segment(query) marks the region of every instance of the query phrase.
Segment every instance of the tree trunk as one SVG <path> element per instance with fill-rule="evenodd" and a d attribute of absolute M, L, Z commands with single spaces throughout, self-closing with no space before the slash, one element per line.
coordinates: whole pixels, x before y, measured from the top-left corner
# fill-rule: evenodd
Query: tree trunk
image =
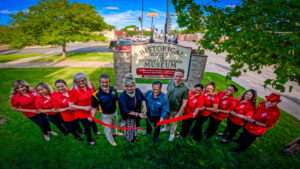
<path fill-rule="evenodd" d="M 66 43 L 62 44 L 62 48 L 63 52 L 62 55 L 62 59 L 68 58 L 67 57 L 66 48 L 66 44 L 64 44 Z"/>

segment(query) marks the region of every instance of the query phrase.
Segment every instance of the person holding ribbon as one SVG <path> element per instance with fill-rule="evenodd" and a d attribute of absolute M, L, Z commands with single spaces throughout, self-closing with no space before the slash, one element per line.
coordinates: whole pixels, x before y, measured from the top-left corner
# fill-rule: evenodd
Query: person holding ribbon
<path fill-rule="evenodd" d="M 236 134 L 239 129 L 247 123 L 246 119 L 253 116 L 253 115 L 255 111 L 257 97 L 257 93 L 254 89 L 249 89 L 243 93 L 241 97 L 237 99 L 237 102 L 235 108 L 231 111 L 227 120 L 227 126 L 224 131 L 223 133 L 218 133 L 217 135 L 222 137 L 227 136 L 222 140 L 221 141 L 222 143 L 226 143 L 232 140 Z"/>
<path fill-rule="evenodd" d="M 146 121 L 147 129 L 146 133 L 143 134 L 143 136 L 150 135 L 153 127 L 156 127 L 154 131 L 153 140 L 154 142 L 158 142 L 158 138 L 160 131 L 160 124 L 157 128 L 156 126 L 159 121 L 163 121 L 169 111 L 169 102 L 167 97 L 162 91 L 161 93 L 162 85 L 161 81 L 158 80 L 153 82 L 152 86 L 152 90 L 148 90 L 145 95 L 145 96 L 147 103 L 147 117 Z M 150 125 L 154 122 L 154 126 Z"/>
<path fill-rule="evenodd" d="M 117 115 L 116 106 L 118 103 L 118 94 L 116 88 L 109 86 L 110 84 L 110 79 L 109 75 L 105 74 L 101 74 L 99 78 L 100 87 L 92 94 L 91 102 L 92 104 L 91 116 L 94 117 L 97 111 L 97 109 L 100 113 L 101 120 L 105 123 L 109 125 L 116 126 L 117 124 Z M 104 132 L 107 139 L 109 143 L 113 146 L 117 146 L 117 145 L 113 137 L 114 135 L 119 136 L 123 136 L 123 134 L 118 132 L 117 133 L 117 128 L 104 126 Z M 92 121 L 91 117 L 87 118 L 91 121 Z"/>
<path fill-rule="evenodd" d="M 248 123 L 245 125 L 245 129 L 243 133 L 240 135 L 239 140 L 239 146 L 236 148 L 232 148 L 231 151 L 238 152 L 242 152 L 246 150 L 252 143 L 254 141 L 259 137 L 263 135 L 269 128 L 273 127 L 279 118 L 280 114 L 280 111 L 277 105 L 280 101 L 281 103 L 280 96 L 280 95 L 273 93 L 272 92 L 269 96 L 265 96 L 266 100 L 267 101 L 262 101 L 257 107 L 253 117 L 248 117 L 247 119 Z"/>
<path fill-rule="evenodd" d="M 180 68 L 177 68 L 174 74 L 174 79 L 169 81 L 167 88 L 167 96 L 169 100 L 170 111 L 169 114 L 170 119 L 175 117 L 179 117 L 179 116 L 184 110 L 185 106 L 186 106 L 189 94 L 189 90 L 187 86 L 185 85 L 183 81 L 184 75 L 184 70 Z M 177 122 L 175 122 L 171 123 L 172 126 L 170 132 L 169 141 L 173 141 L 175 133 L 177 126 Z M 169 130 L 168 129 L 168 123 L 161 131 L 161 132 Z"/>
<path fill-rule="evenodd" d="M 211 117 L 210 115 L 209 125 L 206 130 L 205 132 L 206 136 L 206 138 L 211 138 L 215 133 L 219 125 L 227 116 L 228 113 L 229 115 L 229 112 L 234 110 L 236 103 L 236 101 L 234 97 L 233 98 L 234 93 L 238 91 L 238 88 L 234 85 L 230 84 L 232 85 L 228 85 L 225 92 L 224 91 L 220 91 L 217 95 L 217 96 L 219 99 L 219 105 L 217 111 L 216 109 L 214 113 L 213 111 Z"/>
<path fill-rule="evenodd" d="M 125 89 L 120 95 L 119 100 L 119 106 L 122 117 L 125 121 L 125 127 L 138 127 L 140 122 L 141 118 L 145 118 L 147 112 L 146 101 L 146 100 L 140 89 L 136 88 L 136 85 L 135 80 L 132 74 L 131 73 L 127 73 L 124 78 L 123 83 L 123 85 Z M 137 129 L 128 129 L 130 130 L 125 130 L 124 136 L 127 141 L 132 142 L 136 142 L 137 134 Z M 142 110 L 142 106 L 143 104 L 143 108 Z"/>
<path fill-rule="evenodd" d="M 45 114 L 41 113 L 35 108 L 35 104 L 36 94 L 27 82 L 23 80 L 15 80 L 12 85 L 11 100 L 11 105 L 13 110 L 18 112 L 22 112 L 24 116 L 25 116 L 39 126 L 41 131 L 43 132 L 45 140 L 49 141 L 50 139 L 49 133 L 54 133 L 51 130 L 49 123 L 46 118 Z"/>
<path fill-rule="evenodd" d="M 69 105 L 70 90 L 67 89 L 67 84 L 64 79 L 59 79 L 55 81 L 55 86 L 57 90 L 57 92 L 54 92 L 52 96 L 54 104 L 54 108 L 60 113 L 69 132 L 71 132 L 76 140 L 80 141 L 84 141 L 84 139 L 79 136 L 77 132 L 77 123 L 76 118 L 74 114 L 74 112 Z"/>
<path fill-rule="evenodd" d="M 216 90 L 216 86 L 214 82 L 207 82 L 205 86 L 205 90 L 203 94 L 204 104 L 204 109 L 199 112 L 200 113 L 197 118 L 195 125 L 193 129 L 195 135 L 194 135 L 192 140 L 195 141 L 200 141 L 202 138 L 202 128 L 203 124 L 207 121 L 208 117 L 210 116 L 212 112 L 216 111 L 218 109 L 219 99 L 216 94 L 215 92 Z"/>
<path fill-rule="evenodd" d="M 44 113 L 47 115 L 47 119 L 57 126 L 57 128 L 65 135 L 63 136 L 67 136 L 68 133 L 65 127 L 62 125 L 63 121 L 61 116 L 55 108 L 54 106 L 53 91 L 51 87 L 47 84 L 43 82 L 41 82 L 37 84 L 35 88 L 39 95 L 36 98 L 35 102 L 35 106 L 38 110 L 39 112 Z M 57 135 L 57 133 L 53 132 L 50 133 L 53 135 Z"/>

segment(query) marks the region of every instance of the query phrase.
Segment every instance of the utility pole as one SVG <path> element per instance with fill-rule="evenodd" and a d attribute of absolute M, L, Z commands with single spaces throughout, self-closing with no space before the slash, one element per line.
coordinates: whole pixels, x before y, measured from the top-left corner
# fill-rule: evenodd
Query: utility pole
<path fill-rule="evenodd" d="M 168 23 L 168 21 L 170 16 L 169 15 L 169 0 L 167 0 L 167 7 L 166 16 L 165 31 L 164 43 L 168 42 L 167 41 L 168 26 L 169 21 Z"/>
<path fill-rule="evenodd" d="M 144 10 L 143 0 L 142 1 L 142 13 L 141 26 L 141 36 L 140 41 L 142 41 L 143 37 L 143 8 Z"/>

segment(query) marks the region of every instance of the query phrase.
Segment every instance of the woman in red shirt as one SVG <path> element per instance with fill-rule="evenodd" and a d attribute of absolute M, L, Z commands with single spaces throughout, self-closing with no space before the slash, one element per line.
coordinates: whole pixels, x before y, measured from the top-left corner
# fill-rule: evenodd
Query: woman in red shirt
<path fill-rule="evenodd" d="M 88 142 L 92 145 L 96 145 L 91 136 L 91 124 L 87 118 L 90 116 L 92 107 L 91 106 L 91 97 L 94 91 L 95 91 L 94 86 L 90 82 L 87 76 L 83 73 L 78 73 L 74 76 L 73 81 L 73 86 L 70 93 L 69 106 L 73 109 L 75 109 L 74 112 L 76 118 L 78 118 L 84 127 L 84 131 Z"/>
<path fill-rule="evenodd" d="M 55 124 L 56 126 L 64 135 L 65 137 L 68 133 L 67 130 L 62 125 L 63 121 L 61 116 L 54 107 L 54 103 L 53 98 L 52 96 L 53 92 L 52 88 L 47 84 L 43 82 L 41 82 L 37 84 L 35 88 L 39 95 L 36 98 L 35 102 L 35 106 L 39 111 L 39 112 L 43 113 L 47 115 L 48 120 Z M 50 132 L 50 134 L 55 135 L 57 135 L 58 134 L 54 132 Z"/>
<path fill-rule="evenodd" d="M 76 118 L 74 115 L 74 113 L 70 107 L 69 106 L 69 102 L 70 90 L 67 90 L 67 85 L 65 81 L 61 79 L 57 80 L 56 79 L 55 86 L 58 91 L 59 92 L 54 92 L 53 96 L 54 104 L 55 109 L 60 113 L 63 119 L 68 130 L 74 135 L 75 139 L 79 141 L 83 141 L 83 139 L 79 137 L 79 136 L 76 130 L 77 123 Z"/>
<path fill-rule="evenodd" d="M 183 113 L 185 115 L 191 114 L 195 114 L 194 118 L 192 118 L 186 119 L 182 121 L 182 127 L 179 135 L 177 135 L 178 138 L 185 137 L 188 135 L 190 128 L 194 121 L 197 117 L 198 112 L 203 109 L 204 102 L 203 100 L 203 96 L 201 93 L 203 89 L 203 85 L 199 83 L 194 86 L 194 90 L 191 90 L 189 94 L 188 100 Z"/>
<path fill-rule="evenodd" d="M 235 85 L 228 85 L 225 92 L 224 91 L 220 91 L 217 95 L 217 96 L 219 99 L 220 100 L 218 108 L 215 112 L 213 112 L 211 117 L 210 118 L 209 125 L 205 132 L 206 136 L 205 135 L 206 139 L 207 139 L 212 137 L 216 131 L 221 121 L 225 119 L 227 115 L 230 111 L 234 110 L 236 102 L 233 96 L 236 91 L 237 93 L 238 89 Z"/>
<path fill-rule="evenodd" d="M 219 133 L 218 136 L 226 136 L 227 134 L 227 137 L 220 142 L 224 143 L 229 142 L 236 134 L 239 129 L 246 123 L 245 119 L 249 117 L 252 117 L 255 111 L 256 102 L 257 98 L 257 92 L 251 88 L 243 93 L 240 99 L 238 99 L 237 103 L 234 109 L 234 111 L 231 111 L 229 116 L 227 120 L 227 126 L 224 132 L 225 133 Z"/>
<path fill-rule="evenodd" d="M 216 86 L 214 82 L 207 82 L 205 86 L 205 90 L 203 94 L 204 104 L 204 109 L 200 111 L 198 116 L 193 130 L 195 134 L 193 138 L 193 141 L 200 141 L 202 138 L 202 127 L 205 121 L 207 121 L 208 117 L 212 114 L 210 113 L 213 112 L 218 108 L 219 99 L 216 94 L 215 92 L 216 90 Z"/>
<path fill-rule="evenodd" d="M 11 105 L 13 110 L 16 111 L 21 112 L 28 118 L 39 126 L 44 135 L 45 140 L 49 141 L 50 137 L 48 133 L 52 131 L 49 124 L 44 114 L 40 114 L 40 113 L 35 107 L 35 105 L 36 93 L 32 91 L 31 87 L 29 85 L 26 81 L 22 80 L 17 80 L 13 82 L 11 96 Z"/>

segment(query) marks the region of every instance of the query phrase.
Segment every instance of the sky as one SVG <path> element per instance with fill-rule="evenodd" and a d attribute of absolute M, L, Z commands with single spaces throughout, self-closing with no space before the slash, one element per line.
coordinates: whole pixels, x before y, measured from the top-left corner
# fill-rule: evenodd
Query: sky
<path fill-rule="evenodd" d="M 135 25 L 140 28 L 140 24 L 137 18 L 142 15 L 142 0 L 68 0 L 71 2 L 75 2 L 84 3 L 95 6 L 95 10 L 102 16 L 107 23 L 111 25 L 116 26 L 117 29 L 121 29 L 129 25 Z M 151 13 L 153 12 L 158 13 L 158 17 L 154 19 L 154 26 L 160 30 L 164 29 L 164 25 L 166 20 L 166 16 L 167 0 L 143 0 L 144 4 L 144 14 L 143 27 L 151 27 L 151 18 L 147 17 L 147 13 Z M 9 25 L 10 16 L 8 15 L 15 14 L 20 10 L 26 11 L 29 6 L 36 5 L 41 0 L 0 0 L 0 25 Z M 195 0 L 197 4 L 205 3 L 203 4 L 212 3 L 217 6 L 224 7 L 228 6 L 233 7 L 239 4 L 241 0 L 220 0 L 216 3 L 214 3 L 210 0 Z M 179 28 L 176 22 L 176 18 L 173 17 L 172 22 L 172 29 Z M 169 12 L 175 14 L 175 10 L 173 5 L 170 0 L 170 7 Z"/>

